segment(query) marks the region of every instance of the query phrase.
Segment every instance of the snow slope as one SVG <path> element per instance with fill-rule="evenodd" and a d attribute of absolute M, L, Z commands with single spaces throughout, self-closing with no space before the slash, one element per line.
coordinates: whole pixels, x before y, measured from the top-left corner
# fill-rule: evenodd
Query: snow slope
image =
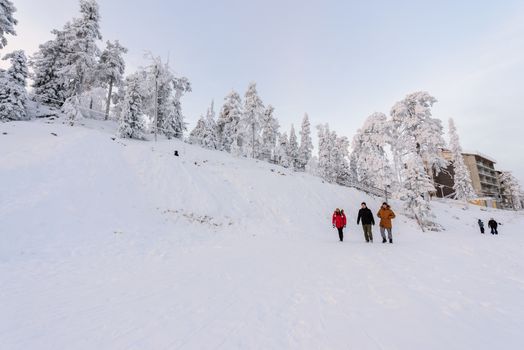
<path fill-rule="evenodd" d="M 380 243 L 378 229 L 374 227 L 375 243 L 366 245 L 355 215 L 361 201 L 366 201 L 375 213 L 381 200 L 350 189 L 324 183 L 318 178 L 252 160 L 234 158 L 225 153 L 210 151 L 175 141 L 147 142 L 113 139 L 114 125 L 87 120 L 85 126 L 71 127 L 51 121 L 0 123 L 0 349 L 361 349 L 523 349 L 524 341 L 521 329 L 524 318 L 523 214 L 476 208 L 464 209 L 452 202 L 436 202 L 432 205 L 445 232 L 422 233 L 412 221 L 399 214 L 394 223 L 394 245 Z M 345 208 L 349 220 L 345 243 L 339 243 L 336 232 L 331 228 L 330 217 L 335 206 Z M 502 223 L 499 236 L 481 235 L 475 222 L 480 217 L 486 222 L 492 216 Z M 392 202 L 394 210 L 401 215 L 400 203 Z M 173 157 L 173 150 L 179 150 L 181 157 Z"/>

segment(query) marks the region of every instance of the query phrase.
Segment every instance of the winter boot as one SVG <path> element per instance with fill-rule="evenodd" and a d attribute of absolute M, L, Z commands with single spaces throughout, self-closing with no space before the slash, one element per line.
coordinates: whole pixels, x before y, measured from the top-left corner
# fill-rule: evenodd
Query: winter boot
<path fill-rule="evenodd" d="M 383 238 L 383 239 L 382 243 L 386 243 L 387 242 L 386 238 Z"/>
<path fill-rule="evenodd" d="M 393 243 L 393 240 L 391 239 L 389 239 L 389 243 Z"/>

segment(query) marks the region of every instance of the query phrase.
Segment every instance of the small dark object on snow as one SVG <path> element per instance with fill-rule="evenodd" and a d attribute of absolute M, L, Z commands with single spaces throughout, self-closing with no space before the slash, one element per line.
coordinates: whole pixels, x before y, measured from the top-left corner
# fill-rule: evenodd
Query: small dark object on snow
<path fill-rule="evenodd" d="M 51 135 L 56 136 L 58 136 L 56 133 L 52 132 Z"/>
<path fill-rule="evenodd" d="M 6 132 L 1 133 L 4 135 L 5 135 L 9 134 Z"/>
<path fill-rule="evenodd" d="M 115 137 L 111 137 L 111 140 L 115 141 L 117 139 Z"/>
<path fill-rule="evenodd" d="M 174 156 L 178 156 L 177 157 L 179 156 L 178 150 L 175 150 L 174 152 Z"/>

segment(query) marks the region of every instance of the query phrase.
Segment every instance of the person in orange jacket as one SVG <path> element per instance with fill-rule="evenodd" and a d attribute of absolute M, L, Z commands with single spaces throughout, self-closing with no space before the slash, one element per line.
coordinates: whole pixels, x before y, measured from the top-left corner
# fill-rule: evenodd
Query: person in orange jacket
<path fill-rule="evenodd" d="M 380 230 L 383 240 L 382 244 L 387 242 L 386 237 L 385 231 L 389 232 L 388 233 L 389 243 L 393 243 L 392 236 L 392 221 L 395 217 L 395 213 L 391 209 L 389 205 L 385 202 L 384 202 L 378 212 L 376 216 L 380 218 Z"/>
<path fill-rule="evenodd" d="M 342 212 L 338 207 L 333 214 L 332 219 L 332 224 L 334 228 L 336 227 L 338 231 L 340 242 L 344 241 L 343 240 L 343 228 L 345 228 L 346 224 L 346 217 L 342 209 Z"/>

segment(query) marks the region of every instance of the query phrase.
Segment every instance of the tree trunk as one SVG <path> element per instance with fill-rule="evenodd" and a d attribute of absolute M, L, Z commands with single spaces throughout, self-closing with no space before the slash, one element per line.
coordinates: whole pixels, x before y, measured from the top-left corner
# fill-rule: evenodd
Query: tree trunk
<path fill-rule="evenodd" d="M 110 108 L 111 99 L 113 84 L 113 80 L 112 77 L 109 83 L 109 88 L 108 95 L 106 103 L 106 105 L 105 120 L 108 120 Z"/>

